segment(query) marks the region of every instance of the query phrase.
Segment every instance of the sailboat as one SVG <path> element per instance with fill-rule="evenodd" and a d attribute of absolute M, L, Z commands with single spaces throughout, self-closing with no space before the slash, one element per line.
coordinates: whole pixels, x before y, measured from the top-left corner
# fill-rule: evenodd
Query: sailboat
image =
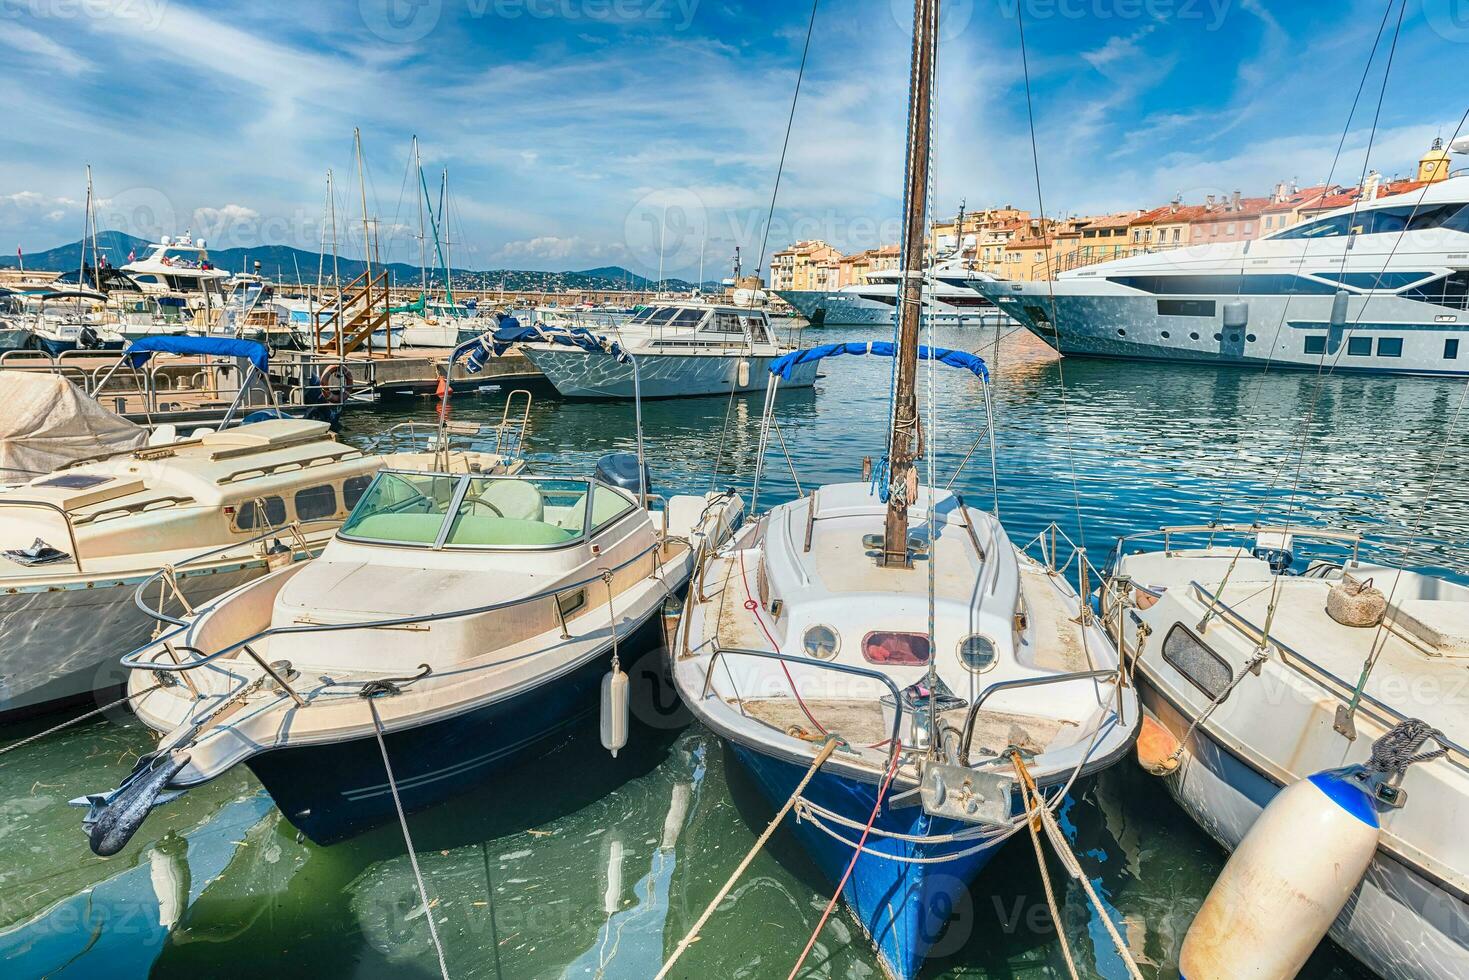
<path fill-rule="evenodd" d="M 794 834 L 834 890 L 827 913 L 842 901 L 868 937 L 885 974 L 898 980 L 916 977 L 957 901 L 1001 845 L 1044 808 L 1058 808 L 1072 784 L 1125 756 L 1140 722 L 1136 696 L 1119 671 L 1118 653 L 1084 598 L 1089 567 L 1077 549 L 1062 563 L 1053 544 L 1038 559 L 1013 543 L 995 513 L 972 510 L 962 495 L 935 485 L 933 411 L 920 421 L 916 385 L 920 362 L 970 371 L 989 406 L 988 370 L 980 357 L 919 344 L 930 112 L 938 16 L 938 0 L 916 0 L 906 170 L 902 295 L 895 343 L 839 343 L 793 352 L 772 363 L 758 459 L 764 460 L 778 385 L 803 365 L 845 355 L 896 358 L 887 458 L 870 481 L 824 485 L 749 522 L 726 545 L 702 549 L 670 657 L 675 686 L 695 717 L 721 737 L 779 812 L 795 811 Z M 914 443 L 927 444 L 928 477 L 921 481 Z M 757 514 L 760 476 L 757 469 L 751 512 Z M 1076 588 L 1065 570 L 1083 568 Z"/>
<path fill-rule="evenodd" d="M 443 173 L 437 214 L 431 206 L 426 210 L 429 194 L 419 154 L 419 144 L 415 136 L 413 144 L 414 166 L 417 175 L 421 286 L 420 298 L 408 307 L 395 307 L 392 312 L 413 314 L 402 326 L 401 337 L 405 345 L 417 347 L 455 347 L 480 335 L 489 327 L 489 323 L 476 317 L 473 302 L 467 305 L 455 302 L 452 289 L 452 273 L 448 258 L 446 235 L 441 239 L 440 231 L 445 215 L 445 202 L 447 198 L 448 172 Z M 442 299 L 429 299 L 428 254 L 428 233 L 432 235 L 435 258 L 444 278 L 444 294 Z"/>

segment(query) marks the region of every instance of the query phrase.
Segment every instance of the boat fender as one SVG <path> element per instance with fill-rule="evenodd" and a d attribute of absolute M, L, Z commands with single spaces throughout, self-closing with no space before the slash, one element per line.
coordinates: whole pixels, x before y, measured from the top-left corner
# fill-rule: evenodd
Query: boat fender
<path fill-rule="evenodd" d="M 628 742 L 629 684 L 628 675 L 615 664 L 613 669 L 604 675 L 601 687 L 601 742 L 614 758 Z"/>
<path fill-rule="evenodd" d="M 1380 834 L 1377 808 L 1363 778 L 1370 778 L 1362 766 L 1316 773 L 1281 790 L 1265 808 L 1227 862 L 1188 931 L 1180 955 L 1180 973 L 1189 980 L 1232 980 L 1236 978 L 1294 978 L 1354 892 L 1375 854 Z"/>
<path fill-rule="evenodd" d="M 188 752 L 174 751 L 151 761 L 145 768 L 136 771 L 115 791 L 106 795 L 87 798 L 91 805 L 83 823 L 92 851 L 99 856 L 106 857 L 116 854 L 127 845 L 153 808 L 177 798 L 182 793 L 176 792 L 165 793 L 168 784 L 190 761 Z"/>
<path fill-rule="evenodd" d="M 1154 718 L 1145 715 L 1142 720 L 1136 743 L 1136 751 L 1139 765 L 1149 773 L 1160 776 L 1172 774 L 1179 768 L 1180 762 L 1178 752 L 1180 744 L 1177 738 Z"/>
<path fill-rule="evenodd" d="M 750 361 L 742 359 L 738 362 L 737 371 L 737 382 L 739 387 L 743 388 L 749 386 L 750 382 Z"/>

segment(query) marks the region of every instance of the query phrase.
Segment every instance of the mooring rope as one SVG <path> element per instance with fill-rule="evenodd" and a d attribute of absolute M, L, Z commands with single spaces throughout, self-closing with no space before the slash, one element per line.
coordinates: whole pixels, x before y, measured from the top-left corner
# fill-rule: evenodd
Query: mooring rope
<path fill-rule="evenodd" d="M 1063 957 L 1072 980 L 1079 980 L 1077 968 L 1066 937 L 1043 849 L 1040 842 L 1039 815 L 1034 812 L 1044 804 L 1031 795 L 1030 786 L 1025 779 L 1020 779 L 1019 784 L 1023 804 L 1027 812 L 1027 824 L 1033 844 L 1049 911 Z M 1017 765 L 1019 757 L 1016 753 Z"/>
<path fill-rule="evenodd" d="M 434 911 L 429 899 L 425 882 L 419 865 L 384 738 L 384 730 L 375 702 L 375 695 L 363 693 L 371 712 L 376 740 L 384 763 L 387 779 L 422 905 L 430 934 L 436 953 L 442 980 L 450 980 L 444 952 L 434 919 Z"/>
<path fill-rule="evenodd" d="M 133 694 L 128 695 L 45 730 L 1 748 L 0 755 L 4 754 L 37 741 L 80 722 L 103 713 L 162 687 L 162 683 L 156 683 Z"/>
<path fill-rule="evenodd" d="M 694 924 L 656 975 L 655 980 L 664 980 L 676 962 L 697 938 L 699 933 L 715 910 L 723 901 L 799 798 L 818 770 L 827 760 L 841 742 L 834 737 L 828 737 L 819 750 L 805 773 L 786 802 L 776 814 L 729 878 L 706 907 Z"/>
<path fill-rule="evenodd" d="M 1442 732 L 1422 720 L 1414 718 L 1401 722 L 1374 742 L 1366 769 L 1391 775 L 1404 773 L 1411 765 L 1439 758 L 1449 753 Z M 1425 752 L 1418 751 L 1430 737 L 1439 743 L 1439 748 Z"/>

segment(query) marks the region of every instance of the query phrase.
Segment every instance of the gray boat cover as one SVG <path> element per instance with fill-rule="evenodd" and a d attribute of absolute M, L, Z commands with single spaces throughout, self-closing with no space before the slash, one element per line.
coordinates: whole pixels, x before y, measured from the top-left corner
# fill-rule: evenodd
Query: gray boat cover
<path fill-rule="evenodd" d="M 0 481 L 13 483 L 33 479 L 72 463 L 143 446 L 147 442 L 148 430 L 108 410 L 66 378 L 52 374 L 9 370 L 0 373 Z"/>

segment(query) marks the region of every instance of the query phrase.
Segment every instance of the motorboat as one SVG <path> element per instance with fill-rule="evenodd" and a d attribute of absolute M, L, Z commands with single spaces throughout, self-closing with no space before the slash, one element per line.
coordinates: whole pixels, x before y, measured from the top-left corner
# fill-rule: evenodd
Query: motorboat
<path fill-rule="evenodd" d="M 1245 975 L 1237 958 L 1221 972 L 1201 964 L 1211 936 L 1250 936 L 1262 949 L 1283 950 L 1302 963 L 1324 933 L 1378 976 L 1442 980 L 1469 976 L 1469 847 L 1451 830 L 1469 795 L 1469 725 L 1458 698 L 1469 657 L 1469 588 L 1423 570 L 1362 560 L 1362 536 L 1321 526 L 1219 525 L 1170 527 L 1123 537 L 1103 595 L 1105 617 L 1120 641 L 1146 715 L 1138 755 L 1197 824 L 1235 856 L 1257 884 L 1262 916 L 1245 930 L 1223 930 L 1212 893 L 1184 944 L 1183 965 L 1187 976 Z M 1329 793 L 1377 827 L 1355 867 L 1350 842 L 1331 835 Z M 1286 801 L 1289 789 L 1320 808 L 1297 812 L 1294 830 L 1268 824 L 1262 813 Z M 1274 922 L 1291 923 L 1298 901 L 1323 910 L 1314 934 L 1272 932 Z M 1283 873 L 1301 879 L 1289 890 L 1274 887 Z M 1419 736 L 1403 744 L 1403 729 L 1416 729 Z"/>
<path fill-rule="evenodd" d="M 325 421 L 275 418 L 156 445 L 125 448 L 96 461 L 62 468 L 0 494 L 0 721 L 105 696 L 121 687 L 126 675 L 115 658 L 148 640 L 155 622 L 135 605 L 135 590 L 162 569 L 168 610 L 192 608 L 242 583 L 257 579 L 281 561 L 318 552 L 384 465 L 415 465 L 434 460 L 434 454 L 377 455 L 336 440 Z M 458 472 L 493 473 L 519 470 L 520 459 L 457 449 L 451 461 Z"/>
<path fill-rule="evenodd" d="M 213 313 L 223 305 L 225 284 L 232 274 L 214 266 L 209 258 L 206 240 L 193 238 L 187 231 L 181 236 L 163 236 L 158 243 L 149 245 L 142 258 L 132 256 L 120 269 L 146 293 L 181 296 L 185 299 L 190 310 L 203 311 L 206 320 L 213 320 Z"/>
<path fill-rule="evenodd" d="M 769 364 L 788 350 L 777 341 L 764 310 L 692 301 L 678 301 L 646 306 L 623 324 L 597 333 L 587 328 L 525 327 L 517 336 L 520 350 L 565 398 L 660 398 L 725 394 L 765 390 Z M 816 363 L 803 363 L 796 368 L 787 386 L 808 387 L 815 383 Z"/>
<path fill-rule="evenodd" d="M 1458 175 L 1401 193 L 1360 197 L 1345 206 L 1254 240 L 1193 245 L 1070 270 L 1049 282 L 978 282 L 974 287 L 1062 355 L 1291 368 L 1356 373 L 1465 376 L 1469 371 L 1469 175 Z"/>
<path fill-rule="evenodd" d="M 777 290 L 777 295 L 791 305 L 814 327 L 880 326 L 892 329 L 901 285 L 898 269 L 869 271 L 864 282 L 850 284 L 835 290 Z M 936 263 L 925 272 L 923 299 L 925 316 L 937 326 L 952 327 L 996 326 L 1008 322 L 1008 317 L 989 299 L 976 292 L 978 284 L 1002 281 L 992 275 L 972 268 L 963 259 L 952 258 Z"/>
<path fill-rule="evenodd" d="M 107 311 L 107 295 L 87 289 L 66 288 L 48 290 L 26 295 L 31 347 L 44 351 L 54 357 L 69 351 L 80 350 L 119 351 L 127 342 L 120 324 Z"/>
<path fill-rule="evenodd" d="M 23 350 L 31 347 L 32 335 L 23 294 L 0 286 L 0 353 L 15 350 Z"/>
<path fill-rule="evenodd" d="M 736 525 L 742 504 L 732 493 L 669 497 L 661 507 L 648 491 L 647 468 L 635 454 L 612 454 L 588 478 L 496 476 L 428 469 L 386 469 L 377 476 L 318 558 L 287 567 L 198 607 L 154 643 L 126 657 L 135 712 L 162 739 L 117 791 L 85 799 L 93 849 L 111 854 L 153 804 L 246 764 L 288 820 L 310 839 L 326 845 L 393 817 L 396 802 L 408 811 L 439 801 L 539 747 L 597 708 L 597 688 L 658 617 L 666 598 L 685 587 L 695 552 Z M 159 669 L 178 682 L 159 687 Z"/>

